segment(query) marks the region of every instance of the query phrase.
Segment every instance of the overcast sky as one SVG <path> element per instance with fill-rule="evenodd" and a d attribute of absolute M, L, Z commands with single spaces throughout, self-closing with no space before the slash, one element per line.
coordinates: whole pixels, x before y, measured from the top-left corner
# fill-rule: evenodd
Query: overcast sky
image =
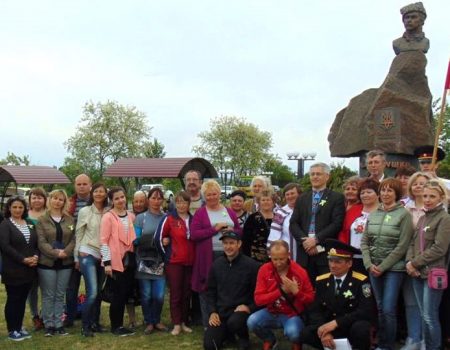
<path fill-rule="evenodd" d="M 392 40 L 401 36 L 404 30 L 399 9 L 410 2 L 395 0 L 302 1 L 298 0 L 210 1 L 138 1 L 90 0 L 86 1 L 0 0 L 0 71 L 1 159 L 9 151 L 21 155 L 29 155 L 33 164 L 61 166 L 66 155 L 63 143 L 75 132 L 84 102 L 114 100 L 125 105 L 133 105 L 146 114 L 154 136 L 164 144 L 168 157 L 192 156 L 192 146 L 199 143 L 196 134 L 209 128 L 211 118 L 223 115 L 233 115 L 243 117 L 273 135 L 273 151 L 294 169 L 297 164 L 286 160 L 286 153 L 292 151 L 316 151 L 318 160 L 331 162 L 327 139 L 328 132 L 337 112 L 346 106 L 351 98 L 368 88 L 377 87 L 383 82 L 393 58 Z M 424 30 L 431 43 L 428 59 L 427 75 L 434 98 L 441 97 L 450 53 L 449 0 L 444 0 L 423 1 L 428 14 Z M 352 168 L 358 167 L 354 158 L 344 163 Z"/>

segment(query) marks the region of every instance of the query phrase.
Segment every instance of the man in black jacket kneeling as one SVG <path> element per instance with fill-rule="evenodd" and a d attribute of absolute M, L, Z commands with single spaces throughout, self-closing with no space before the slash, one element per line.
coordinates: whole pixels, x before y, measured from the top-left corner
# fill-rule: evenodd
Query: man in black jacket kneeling
<path fill-rule="evenodd" d="M 208 280 L 207 296 L 209 315 L 209 323 L 204 336 L 204 350 L 215 350 L 220 348 L 230 333 L 232 336 L 237 335 L 238 341 L 238 349 L 249 349 L 249 336 L 246 323 L 249 315 L 257 309 L 253 299 L 259 265 L 256 261 L 240 253 L 241 242 L 241 238 L 239 234 L 232 232 L 224 232 L 221 238 L 224 250 L 224 255 L 215 260 L 211 269 Z"/>

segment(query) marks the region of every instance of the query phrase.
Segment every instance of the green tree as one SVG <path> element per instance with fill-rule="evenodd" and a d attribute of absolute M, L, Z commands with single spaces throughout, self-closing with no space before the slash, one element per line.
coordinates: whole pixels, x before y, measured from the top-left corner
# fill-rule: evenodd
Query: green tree
<path fill-rule="evenodd" d="M 102 175 L 107 166 L 120 158 L 127 157 L 138 157 L 143 156 L 142 151 L 150 138 L 151 129 L 147 124 L 146 116 L 143 112 L 139 111 L 133 106 L 123 106 L 114 101 L 108 101 L 105 103 L 97 103 L 89 102 L 84 105 L 83 110 L 83 115 L 74 135 L 69 138 L 65 143 L 67 149 L 71 156 L 69 158 L 76 160 L 89 173 L 93 173 L 97 172 Z"/>
<path fill-rule="evenodd" d="M 328 187 L 333 190 L 340 192 L 343 192 L 343 185 L 346 179 L 350 178 L 349 177 L 357 175 L 357 172 L 354 171 L 344 165 L 343 166 L 343 162 L 339 162 L 337 163 L 333 163 L 331 164 L 330 179 L 328 183 Z"/>
<path fill-rule="evenodd" d="M 4 159 L 0 160 L 0 165 L 7 165 L 22 166 L 20 165 L 29 166 L 30 164 L 30 159 L 28 155 L 19 156 L 15 154 L 12 152 L 7 152 L 7 156 Z"/>
<path fill-rule="evenodd" d="M 148 141 L 144 142 L 143 147 L 142 155 L 146 158 L 164 158 L 166 154 L 165 150 L 163 149 L 166 147 L 155 138 L 154 139 L 152 143 L 152 141 Z"/>
<path fill-rule="evenodd" d="M 204 131 L 198 134 L 201 144 L 193 147 L 193 152 L 200 156 L 209 160 L 216 168 L 223 169 L 231 169 L 237 177 L 247 174 L 254 174 L 262 171 L 265 163 L 270 155 L 270 150 L 272 146 L 272 138 L 271 133 L 259 130 L 254 124 L 246 122 L 245 118 L 240 118 L 233 116 L 222 116 L 211 119 L 209 131 Z"/>
<path fill-rule="evenodd" d="M 282 188 L 287 184 L 293 182 L 297 182 L 295 174 L 289 167 L 281 162 L 278 156 L 274 156 L 267 160 L 264 166 L 264 172 L 268 172 L 272 173 L 271 180 L 272 184 L 280 186 Z"/>
<path fill-rule="evenodd" d="M 438 170 L 438 176 L 450 179 L 450 108 L 448 104 L 447 104 L 445 109 L 442 130 L 440 134 L 439 141 L 439 146 L 444 150 L 446 154 L 446 158 L 440 163 Z M 441 108 L 440 99 L 433 102 L 434 115 L 434 119 L 436 127 L 437 128 Z"/>

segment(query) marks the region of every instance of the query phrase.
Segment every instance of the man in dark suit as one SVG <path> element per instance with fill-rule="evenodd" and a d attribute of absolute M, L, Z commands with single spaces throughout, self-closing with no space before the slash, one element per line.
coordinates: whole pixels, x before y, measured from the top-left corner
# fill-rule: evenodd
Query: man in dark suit
<path fill-rule="evenodd" d="M 352 260 L 353 254 L 360 254 L 360 250 L 337 240 L 331 239 L 326 241 L 330 272 L 316 277 L 316 297 L 314 302 L 307 311 L 306 326 L 301 335 L 301 342 L 320 349 L 324 347 L 335 348 L 335 339 L 347 338 L 354 349 L 369 350 L 371 343 L 370 332 L 373 321 L 374 302 L 368 277 L 352 270 Z"/>
<path fill-rule="evenodd" d="M 290 222 L 290 230 L 298 245 L 297 262 L 307 270 L 311 281 L 315 281 L 316 277 L 324 273 L 328 272 L 328 263 L 324 248 L 325 239 L 330 238 L 336 238 L 338 233 L 341 229 L 345 214 L 344 196 L 325 187 L 329 179 L 330 167 L 324 163 L 315 163 L 310 168 L 309 172 L 312 189 L 302 194 L 297 201 Z"/>

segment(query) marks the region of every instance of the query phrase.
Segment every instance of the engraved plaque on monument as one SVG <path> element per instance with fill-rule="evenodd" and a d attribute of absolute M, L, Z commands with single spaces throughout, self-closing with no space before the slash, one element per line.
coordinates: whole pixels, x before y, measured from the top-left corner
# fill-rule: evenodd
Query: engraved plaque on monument
<path fill-rule="evenodd" d="M 396 149 L 397 143 L 401 141 L 401 134 L 400 111 L 396 108 L 382 108 L 384 109 L 374 110 L 374 148 L 381 149 Z"/>

